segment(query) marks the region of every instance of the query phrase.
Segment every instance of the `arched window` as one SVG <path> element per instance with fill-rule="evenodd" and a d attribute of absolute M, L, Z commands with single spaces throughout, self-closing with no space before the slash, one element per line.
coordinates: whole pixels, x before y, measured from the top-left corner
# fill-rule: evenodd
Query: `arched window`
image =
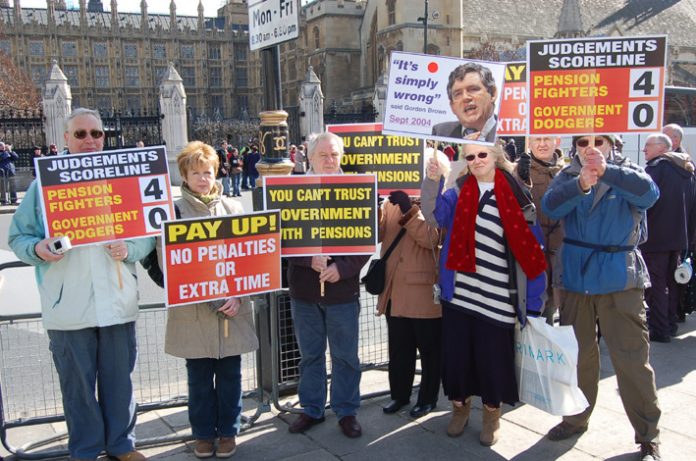
<path fill-rule="evenodd" d="M 314 46 L 316 49 L 320 48 L 320 38 L 319 31 L 318 27 L 314 27 L 313 30 Z"/>

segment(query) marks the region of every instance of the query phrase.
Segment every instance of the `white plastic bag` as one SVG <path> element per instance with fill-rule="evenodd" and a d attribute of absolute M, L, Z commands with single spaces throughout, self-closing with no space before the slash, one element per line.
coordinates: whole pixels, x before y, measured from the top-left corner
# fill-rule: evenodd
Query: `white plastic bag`
<path fill-rule="evenodd" d="M 547 324 L 543 318 L 530 318 L 523 330 L 516 326 L 515 343 L 515 360 L 520 401 L 531 405 L 553 415 L 562 416 L 579 414 L 590 405 L 577 385 L 577 365 L 578 345 L 571 326 L 554 327 Z"/>

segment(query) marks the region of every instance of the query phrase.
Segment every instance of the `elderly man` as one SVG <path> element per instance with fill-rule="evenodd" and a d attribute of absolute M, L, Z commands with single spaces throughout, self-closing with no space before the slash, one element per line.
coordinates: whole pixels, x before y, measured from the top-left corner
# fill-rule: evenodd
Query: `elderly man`
<path fill-rule="evenodd" d="M 290 433 L 301 433 L 324 420 L 324 411 L 326 403 L 326 373 L 325 354 L 327 339 L 330 347 L 332 371 L 330 405 L 337 417 L 342 433 L 350 438 L 359 437 L 362 431 L 356 417 L 360 402 L 359 388 L 361 375 L 358 353 L 359 321 L 359 272 L 370 257 L 366 256 L 314 256 L 290 258 L 288 272 L 292 315 L 301 356 L 300 368 L 299 399 L 304 411 L 289 427 Z M 333 133 L 326 132 L 317 136 L 309 145 L 310 174 L 341 174 L 340 163 L 344 151 L 342 139 Z M 325 287 L 324 293 L 320 292 L 322 283 Z"/>
<path fill-rule="evenodd" d="M 544 250 L 547 261 L 547 271 L 548 279 L 547 290 L 548 298 L 543 313 L 549 324 L 553 324 L 554 315 L 556 310 L 561 307 L 562 295 L 562 288 L 554 287 L 552 283 L 556 262 L 556 254 L 561 246 L 563 235 L 563 230 L 559 220 L 551 218 L 544 213 L 541 207 L 541 201 L 553 179 L 561 170 L 564 166 L 563 159 L 556 151 L 560 144 L 560 138 L 548 136 L 529 137 L 530 154 L 523 153 L 517 163 L 517 174 L 526 183 L 531 185 L 531 191 L 537 214 L 537 219 L 542 229 L 545 243 Z"/>
<path fill-rule="evenodd" d="M 15 162 L 19 160 L 19 155 L 13 151 L 11 145 L 0 142 L 0 169 L 3 173 L 0 177 L 0 201 L 4 204 L 17 204 L 17 198 L 15 186 L 15 181 L 16 169 Z"/>
<path fill-rule="evenodd" d="M 689 237 L 688 232 L 690 216 L 694 213 L 694 165 L 687 154 L 671 152 L 673 147 L 670 138 L 665 134 L 652 134 L 646 139 L 644 151 L 647 164 L 645 169 L 659 188 L 660 196 L 657 202 L 647 212 L 648 240 L 640 247 L 649 271 L 652 286 L 645 291 L 645 299 L 649 308 L 648 323 L 651 341 L 667 343 L 676 335 L 678 328 L 677 324 L 679 299 L 679 288 L 674 277 L 674 272 L 679 262 L 682 252 L 687 249 Z"/>
<path fill-rule="evenodd" d="M 9 244 L 19 259 L 34 266 L 41 299 L 43 323 L 49 338 L 54 364 L 58 373 L 69 437 L 68 446 L 71 460 L 96 460 L 102 451 L 121 461 L 141 461 L 147 459 L 134 449 L 136 406 L 131 378 L 136 359 L 135 321 L 138 313 L 137 285 L 135 262 L 146 256 L 154 247 L 154 239 L 122 240 L 103 245 L 80 246 L 63 253 L 54 252 L 51 247 L 54 238 L 46 238 L 37 182 L 33 181 L 13 218 L 9 233 Z M 63 154 L 98 152 L 103 149 L 104 132 L 98 112 L 80 107 L 68 117 L 64 137 L 69 150 Z"/>
<path fill-rule="evenodd" d="M 685 153 L 685 151 L 682 147 L 681 144 L 684 134 L 683 128 L 680 125 L 672 123 L 664 126 L 662 132 L 669 137 L 672 144 L 672 151 L 679 153 Z"/>
<path fill-rule="evenodd" d="M 550 430 L 547 436 L 550 440 L 561 440 L 586 431 L 597 397 L 600 359 L 597 332 L 598 321 L 613 364 L 623 405 L 634 430 L 635 442 L 640 444 L 642 461 L 659 461 L 658 424 L 661 413 L 658 403 L 653 369 L 648 362 L 649 348 L 643 293 L 650 283 L 638 246 L 645 237 L 644 211 L 654 204 L 659 195 L 658 187 L 641 168 L 619 158 L 612 158 L 613 135 L 595 135 L 572 138 L 577 154 L 570 165 L 556 176 L 542 200 L 542 209 L 550 219 L 562 219 L 565 235 L 561 249 L 562 263 L 554 275 L 566 293 L 561 314 L 561 325 L 573 325 L 578 344 L 578 384 L 591 405 L 580 414 L 564 417 L 562 422 Z"/>
<path fill-rule="evenodd" d="M 497 120 L 494 113 L 497 90 L 496 84 L 490 69 L 477 63 L 468 63 L 459 66 L 452 71 L 449 77 L 447 88 L 447 94 L 453 114 L 457 117 L 458 121 L 439 123 L 433 127 L 432 135 L 453 138 L 461 138 L 490 143 L 495 141 L 497 126 Z"/>

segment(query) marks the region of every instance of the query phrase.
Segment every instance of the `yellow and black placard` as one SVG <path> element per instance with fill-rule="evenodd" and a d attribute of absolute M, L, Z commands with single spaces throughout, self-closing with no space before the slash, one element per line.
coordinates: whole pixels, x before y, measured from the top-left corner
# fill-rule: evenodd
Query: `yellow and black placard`
<path fill-rule="evenodd" d="M 360 254 L 371 254 L 375 252 L 377 244 L 376 179 L 375 175 L 297 175 L 299 176 L 264 177 L 264 209 L 269 210 L 280 210 L 281 224 L 281 253 L 285 256 L 307 256 L 323 254 L 337 255 Z"/>
<path fill-rule="evenodd" d="M 345 173 L 354 174 L 373 174 L 377 175 L 378 191 L 379 195 L 385 196 L 395 190 L 401 190 L 412 196 L 420 196 L 420 186 L 423 178 L 424 158 L 423 160 L 424 144 L 422 139 L 382 134 L 382 124 L 359 124 L 329 125 L 326 129 L 342 137 L 344 144 L 344 153 L 341 163 L 341 168 Z"/>

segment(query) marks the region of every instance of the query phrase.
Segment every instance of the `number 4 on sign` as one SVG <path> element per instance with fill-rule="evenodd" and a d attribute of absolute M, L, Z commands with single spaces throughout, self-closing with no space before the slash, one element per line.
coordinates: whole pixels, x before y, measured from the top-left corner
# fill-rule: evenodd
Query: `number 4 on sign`
<path fill-rule="evenodd" d="M 629 98 L 658 97 L 661 93 L 660 89 L 661 77 L 661 68 L 642 68 L 638 69 L 630 69 L 630 83 Z"/>
<path fill-rule="evenodd" d="M 165 187 L 166 176 L 151 176 L 149 177 L 142 177 L 138 178 L 141 198 L 142 203 L 148 203 L 166 201 L 168 200 L 167 188 Z"/>

